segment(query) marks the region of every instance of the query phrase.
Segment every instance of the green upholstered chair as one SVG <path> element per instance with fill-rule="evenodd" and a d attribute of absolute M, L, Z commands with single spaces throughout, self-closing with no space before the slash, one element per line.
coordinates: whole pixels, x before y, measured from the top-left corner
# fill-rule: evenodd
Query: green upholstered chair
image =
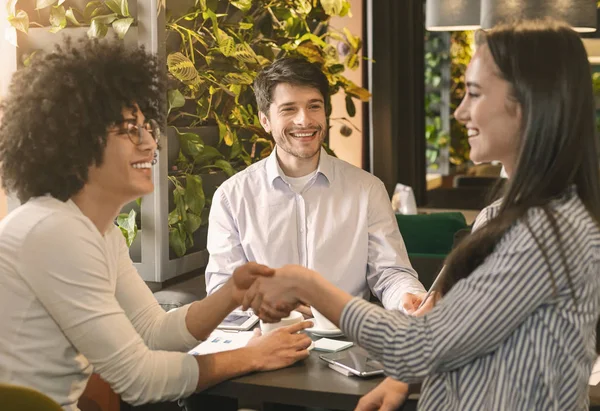
<path fill-rule="evenodd" d="M 62 407 L 48 396 L 33 389 L 26 387 L 4 384 L 0 384 L 0 408 L 3 411 L 62 411 Z"/>
<path fill-rule="evenodd" d="M 452 249 L 454 244 L 455 234 L 461 230 L 468 228 L 464 215 L 459 212 L 442 212 L 438 213 L 409 215 L 396 214 L 396 219 L 406 247 L 410 261 L 426 289 L 430 287 L 437 274 L 443 265 L 445 259 Z"/>

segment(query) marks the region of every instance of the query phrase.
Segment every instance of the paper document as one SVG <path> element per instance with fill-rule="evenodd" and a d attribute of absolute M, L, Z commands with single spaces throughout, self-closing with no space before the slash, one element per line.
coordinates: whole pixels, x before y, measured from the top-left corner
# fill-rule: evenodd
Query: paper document
<path fill-rule="evenodd" d="M 244 347 L 253 336 L 253 332 L 251 331 L 240 332 L 221 330 L 215 330 L 206 340 L 188 352 L 192 355 L 200 355 L 209 354 L 236 349 Z"/>
<path fill-rule="evenodd" d="M 593 367 L 589 381 L 589 385 L 593 385 L 593 386 L 597 385 L 600 381 L 600 356 L 596 361 Z"/>

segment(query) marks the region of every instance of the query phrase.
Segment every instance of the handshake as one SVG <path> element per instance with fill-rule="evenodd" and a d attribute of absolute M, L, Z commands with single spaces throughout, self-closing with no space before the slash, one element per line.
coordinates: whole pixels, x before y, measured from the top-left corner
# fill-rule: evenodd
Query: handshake
<path fill-rule="evenodd" d="M 314 279 L 320 276 L 315 272 L 299 265 L 287 265 L 277 269 L 273 269 L 253 262 L 249 262 L 235 269 L 231 280 L 233 288 L 233 299 L 245 309 L 252 308 L 255 314 L 267 323 L 274 323 L 289 315 L 291 311 L 302 304 L 307 304 L 307 290 Z"/>

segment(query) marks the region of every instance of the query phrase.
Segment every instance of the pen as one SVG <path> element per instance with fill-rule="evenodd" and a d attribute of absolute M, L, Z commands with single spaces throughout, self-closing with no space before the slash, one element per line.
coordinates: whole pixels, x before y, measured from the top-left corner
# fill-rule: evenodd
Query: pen
<path fill-rule="evenodd" d="M 425 303 L 430 296 L 442 275 L 446 267 L 445 265 L 444 265 L 436 277 L 433 283 L 425 296 L 418 307 L 417 310 L 421 308 Z"/>

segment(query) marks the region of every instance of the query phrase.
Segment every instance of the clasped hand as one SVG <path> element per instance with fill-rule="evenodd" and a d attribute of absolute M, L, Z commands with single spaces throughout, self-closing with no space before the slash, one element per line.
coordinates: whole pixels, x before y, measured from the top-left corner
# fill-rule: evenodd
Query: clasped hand
<path fill-rule="evenodd" d="M 235 294 L 240 305 L 245 309 L 250 308 L 265 322 L 276 322 L 289 315 L 291 311 L 304 302 L 301 297 L 303 291 L 300 286 L 302 279 L 309 275 L 309 270 L 301 266 L 293 265 L 284 266 L 278 269 L 273 269 L 254 263 L 248 263 L 234 270 L 233 277 L 233 282 L 236 289 Z"/>

